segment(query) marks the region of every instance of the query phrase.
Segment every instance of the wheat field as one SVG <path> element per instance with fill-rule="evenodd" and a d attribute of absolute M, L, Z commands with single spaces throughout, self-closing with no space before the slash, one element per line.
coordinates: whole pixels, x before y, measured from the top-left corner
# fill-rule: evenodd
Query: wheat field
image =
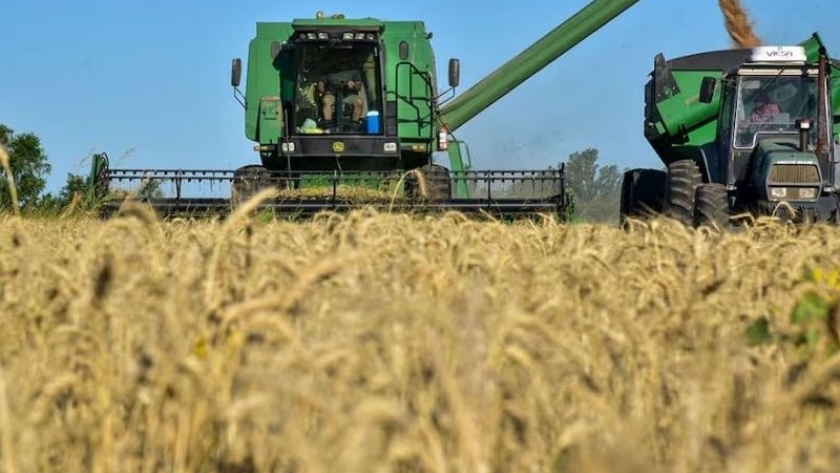
<path fill-rule="evenodd" d="M 839 400 L 840 360 L 835 356 L 840 230 L 824 226 L 794 227 L 761 220 L 742 231 L 720 234 L 686 229 L 665 220 L 636 224 L 626 231 L 603 225 L 562 225 L 549 220 L 512 224 L 467 219 L 458 214 L 422 218 L 360 211 L 347 215 L 326 214 L 307 222 L 261 221 L 241 213 L 226 221 L 161 221 L 143 208 L 130 208 L 112 219 L 0 217 L 0 464 L 3 472 L 219 472 L 350 473 L 819 472 L 837 471 L 840 454 Z M 801 325 L 790 315 L 808 299 L 829 314 Z M 765 320 L 763 343 L 751 343 L 746 330 Z"/>

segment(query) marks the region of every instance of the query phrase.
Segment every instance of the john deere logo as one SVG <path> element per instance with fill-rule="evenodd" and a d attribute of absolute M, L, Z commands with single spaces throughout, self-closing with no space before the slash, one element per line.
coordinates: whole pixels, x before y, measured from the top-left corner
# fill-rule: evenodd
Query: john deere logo
<path fill-rule="evenodd" d="M 345 147 L 343 142 L 337 141 L 332 144 L 332 150 L 337 153 L 340 153 L 344 151 Z"/>

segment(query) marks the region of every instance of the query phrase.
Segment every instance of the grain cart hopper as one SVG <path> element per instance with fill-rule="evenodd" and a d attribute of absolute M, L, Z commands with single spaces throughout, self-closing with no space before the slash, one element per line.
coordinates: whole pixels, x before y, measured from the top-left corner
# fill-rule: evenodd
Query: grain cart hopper
<path fill-rule="evenodd" d="M 770 46 L 709 52 L 667 60 L 660 54 L 655 57 L 653 71 L 645 90 L 645 135 L 667 170 L 638 169 L 625 172 L 621 203 L 621 217 L 641 217 L 649 211 L 662 212 L 689 225 L 727 224 L 735 214 L 759 215 L 774 214 L 786 218 L 838 221 L 838 163 L 836 139 L 840 130 L 840 93 L 837 73 L 840 63 L 828 57 L 819 35 L 815 33 L 802 44 L 787 46 Z"/>
<path fill-rule="evenodd" d="M 534 74 L 633 5 L 639 0 L 595 0 L 462 94 L 452 98 L 459 83 L 460 62 L 456 59 L 449 60 L 448 89 L 440 94 L 431 37 L 422 21 L 385 21 L 369 18 L 349 19 L 340 14 L 283 22 L 260 22 L 250 43 L 247 67 L 238 59 L 233 60 L 231 78 L 234 94 L 244 108 L 246 138 L 254 142 L 259 161 L 233 170 L 184 170 L 110 169 L 106 155 L 98 155 L 92 165 L 92 197 L 98 200 L 115 193 L 114 184 L 146 189 L 145 199 L 162 212 L 223 210 L 244 200 L 265 186 L 279 187 L 281 196 L 267 204 L 279 211 L 301 213 L 351 208 L 357 205 L 486 211 L 506 213 L 533 212 L 564 212 L 567 202 L 562 171 L 481 171 L 471 169 L 468 146 L 455 138 L 455 131 Z M 231 193 L 223 197 L 188 194 L 187 187 L 203 182 L 221 183 Z M 448 168 L 433 161 L 435 151 L 448 154 Z M 106 199 L 106 208 L 119 206 L 121 199 Z M 243 71 L 247 80 L 243 94 L 239 88 Z M 163 195 L 166 185 L 174 189 L 174 195 Z"/>

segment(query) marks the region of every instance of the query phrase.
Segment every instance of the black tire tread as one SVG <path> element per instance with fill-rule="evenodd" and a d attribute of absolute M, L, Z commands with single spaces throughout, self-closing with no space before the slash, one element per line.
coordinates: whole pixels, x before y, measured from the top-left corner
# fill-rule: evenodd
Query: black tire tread
<path fill-rule="evenodd" d="M 723 184 L 704 184 L 697 187 L 695 198 L 695 202 L 694 225 L 697 227 L 706 226 L 714 228 L 723 228 L 729 224 L 729 207 L 727 190 Z"/>
<path fill-rule="evenodd" d="M 702 183 L 702 177 L 699 168 L 695 162 L 691 160 L 680 160 L 669 165 L 667 190 L 668 194 L 666 216 L 681 222 L 689 227 L 693 224 L 694 216 L 694 211 L 695 191 L 696 187 Z"/>
<path fill-rule="evenodd" d="M 663 202 L 667 178 L 667 174 L 663 170 L 649 169 L 632 169 L 624 173 L 622 185 L 620 207 L 620 223 L 623 227 L 628 218 L 641 219 L 651 218 L 663 211 Z"/>
<path fill-rule="evenodd" d="M 432 164 L 428 164 L 417 169 L 425 179 L 427 195 L 422 195 L 420 184 L 414 175 L 409 176 L 406 183 L 406 190 L 408 195 L 413 198 L 418 198 L 430 200 L 445 200 L 451 198 L 451 183 L 448 170 L 443 166 Z"/>
<path fill-rule="evenodd" d="M 234 208 L 238 207 L 246 202 L 263 189 L 271 185 L 271 174 L 269 170 L 262 166 L 258 165 L 248 165 L 237 169 L 234 174 L 231 190 L 231 203 Z"/>

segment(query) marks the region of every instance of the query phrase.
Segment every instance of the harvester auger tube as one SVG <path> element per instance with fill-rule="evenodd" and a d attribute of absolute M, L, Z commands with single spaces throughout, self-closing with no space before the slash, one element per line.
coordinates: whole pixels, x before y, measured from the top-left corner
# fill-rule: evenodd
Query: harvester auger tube
<path fill-rule="evenodd" d="M 594 0 L 575 14 L 546 34 L 526 49 L 454 99 L 441 107 L 441 121 L 453 132 L 513 90 L 519 85 L 637 3 L 640 0 Z"/>

